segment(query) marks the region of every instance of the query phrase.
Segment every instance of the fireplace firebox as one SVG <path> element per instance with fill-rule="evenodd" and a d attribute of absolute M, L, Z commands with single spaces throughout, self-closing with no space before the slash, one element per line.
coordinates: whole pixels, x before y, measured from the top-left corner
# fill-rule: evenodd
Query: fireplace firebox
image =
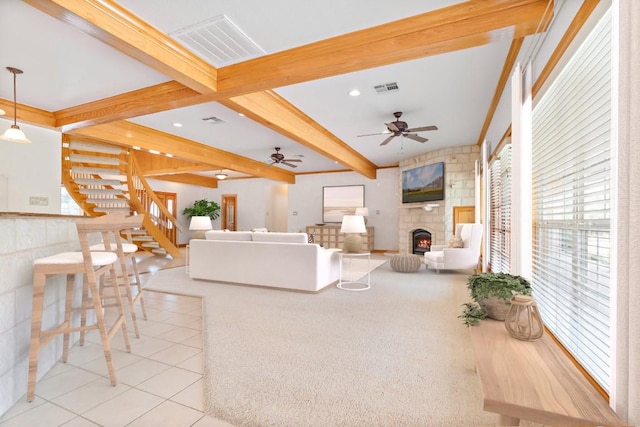
<path fill-rule="evenodd" d="M 412 235 L 413 249 L 412 253 L 415 254 L 422 255 L 426 252 L 430 252 L 431 248 L 432 235 L 429 231 L 422 229 L 417 229 L 412 231 Z"/>

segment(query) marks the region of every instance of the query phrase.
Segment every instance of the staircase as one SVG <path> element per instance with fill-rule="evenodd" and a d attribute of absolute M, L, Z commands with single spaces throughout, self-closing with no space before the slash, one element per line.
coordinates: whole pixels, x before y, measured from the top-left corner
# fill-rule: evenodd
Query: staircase
<path fill-rule="evenodd" d="M 174 258 L 181 258 L 181 252 L 174 243 L 179 227 L 176 220 L 157 197 L 137 168 L 135 157 L 127 148 L 89 140 L 76 140 L 68 135 L 64 135 L 62 145 L 62 181 L 69 194 L 88 216 L 100 216 L 108 213 L 141 214 L 145 215 L 142 228 L 132 231 L 132 243 L 137 244 L 140 249 L 159 255 L 170 255 Z"/>

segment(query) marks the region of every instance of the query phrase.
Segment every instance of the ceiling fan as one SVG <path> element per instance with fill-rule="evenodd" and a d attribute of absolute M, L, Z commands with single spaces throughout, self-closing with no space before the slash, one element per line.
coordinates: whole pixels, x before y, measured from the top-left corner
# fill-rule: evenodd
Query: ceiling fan
<path fill-rule="evenodd" d="M 389 132 L 384 132 L 372 134 L 358 135 L 358 137 L 377 135 L 385 135 L 391 132 L 391 135 L 384 140 L 380 145 L 382 146 L 387 144 L 395 137 L 401 136 L 423 143 L 429 140 L 414 133 L 415 132 L 438 130 L 437 126 L 426 126 L 413 128 L 409 128 L 406 122 L 399 120 L 402 115 L 402 112 L 394 112 L 393 114 L 396 120 L 385 124 Z"/>
<path fill-rule="evenodd" d="M 270 157 L 272 161 L 269 165 L 278 164 L 283 164 L 290 167 L 295 168 L 298 166 L 290 162 L 300 162 L 303 160 L 297 159 L 286 159 L 284 155 L 279 152 L 281 148 L 282 147 L 275 147 L 276 152 L 272 154 L 271 155 Z"/>

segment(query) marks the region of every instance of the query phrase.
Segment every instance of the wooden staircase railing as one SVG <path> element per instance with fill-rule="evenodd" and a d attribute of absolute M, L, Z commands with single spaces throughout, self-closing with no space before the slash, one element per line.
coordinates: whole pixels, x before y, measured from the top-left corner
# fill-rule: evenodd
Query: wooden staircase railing
<path fill-rule="evenodd" d="M 143 227 L 132 243 L 136 244 L 142 249 L 158 254 L 169 254 L 176 259 L 183 255 L 175 244 L 177 232 L 180 228 L 176 220 L 158 198 L 140 173 L 133 154 L 127 149 L 117 146 L 85 139 L 72 139 L 65 133 L 62 140 L 62 182 L 70 196 L 83 210 L 89 216 L 99 216 L 112 212 L 120 212 L 129 215 L 135 213 L 144 215 Z"/>
<path fill-rule="evenodd" d="M 133 207 L 138 211 L 144 211 L 146 214 L 143 224 L 155 241 L 171 255 L 175 258 L 181 256 L 179 249 L 171 242 L 176 240 L 177 232 L 180 228 L 176 218 L 171 214 L 153 191 L 146 180 L 139 171 L 136 160 L 134 155 L 130 153 L 127 170 L 127 182 L 129 190 L 130 201 Z"/>

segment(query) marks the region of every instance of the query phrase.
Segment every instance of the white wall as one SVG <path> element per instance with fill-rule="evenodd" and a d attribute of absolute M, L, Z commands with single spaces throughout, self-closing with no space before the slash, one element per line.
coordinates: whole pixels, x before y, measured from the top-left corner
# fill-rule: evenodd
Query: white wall
<path fill-rule="evenodd" d="M 204 188 L 149 179 L 150 185 L 157 191 L 178 192 L 178 219 L 183 229 L 179 234 L 178 243 L 187 243 L 189 239 L 188 222 L 181 213 L 183 209 L 197 199 L 206 198 L 221 204 L 221 195 L 226 194 L 237 194 L 237 227 L 239 231 L 265 227 L 274 230 L 273 225 L 281 231 L 297 232 L 306 230 L 306 226 L 322 222 L 322 186 L 351 185 L 365 185 L 365 204 L 369 209 L 368 225 L 375 227 L 375 250 L 397 250 L 398 244 L 397 234 L 398 220 L 398 168 L 389 168 L 378 171 L 377 179 L 373 180 L 353 172 L 329 173 L 297 176 L 295 184 L 288 185 L 265 179 L 246 179 L 221 181 L 217 189 Z M 287 217 L 274 223 L 270 223 L 269 218 L 277 218 L 282 214 L 281 210 L 285 210 Z M 280 200 L 284 191 L 283 184 L 287 187 L 288 198 L 285 203 Z M 220 228 L 220 219 L 213 222 L 214 229 Z"/>
<path fill-rule="evenodd" d="M 7 212 L 60 214 L 61 174 L 60 166 L 61 152 L 61 137 L 58 131 L 50 130 L 19 123 L 20 127 L 32 142 L 31 144 L 23 144 L 4 141 L 0 141 L 0 210 Z M 12 124 L 12 120 L 0 119 L 0 134 Z M 37 197 L 39 201 L 46 201 L 46 205 L 30 205 L 30 197 Z"/>

